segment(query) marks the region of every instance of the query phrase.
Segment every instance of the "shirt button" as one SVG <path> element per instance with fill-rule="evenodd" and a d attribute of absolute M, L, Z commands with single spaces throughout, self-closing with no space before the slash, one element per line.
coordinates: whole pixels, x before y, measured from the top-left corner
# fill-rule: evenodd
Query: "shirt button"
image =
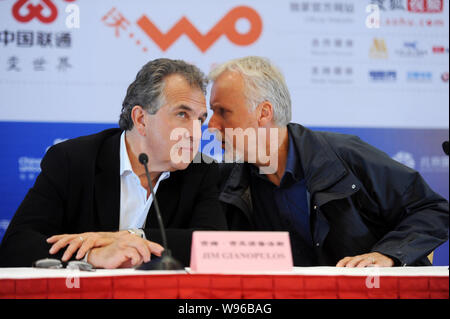
<path fill-rule="evenodd" d="M 315 204 L 313 207 L 314 210 L 317 210 L 317 206 Z"/>
<path fill-rule="evenodd" d="M 354 183 L 352 186 L 352 189 L 356 189 L 356 185 Z"/>
<path fill-rule="evenodd" d="M 316 247 L 319 247 L 320 245 L 320 243 L 316 243 Z"/>

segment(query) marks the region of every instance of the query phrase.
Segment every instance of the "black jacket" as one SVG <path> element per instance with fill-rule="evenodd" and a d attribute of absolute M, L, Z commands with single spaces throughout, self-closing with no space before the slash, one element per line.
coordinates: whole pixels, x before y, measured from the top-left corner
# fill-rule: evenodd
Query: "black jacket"
<path fill-rule="evenodd" d="M 30 267 L 33 261 L 47 257 L 55 257 L 49 254 L 50 245 L 45 242 L 51 235 L 101 231 L 118 231 L 120 216 L 120 139 L 121 131 L 117 129 L 110 129 L 96 134 L 78 138 L 55 145 L 48 150 L 41 163 L 42 170 L 34 185 L 29 191 L 14 216 L 4 236 L 0 249 L 0 267 Z M 218 198 L 217 182 L 219 178 L 218 163 L 206 164 L 197 164 L 191 163 L 186 170 L 171 172 L 170 177 L 162 181 L 156 193 L 164 224 L 167 229 L 167 241 L 173 255 L 185 265 L 189 265 L 192 230 L 225 230 L 227 226 Z M 153 203 L 151 205 L 145 231 L 147 239 L 162 244 Z M 55 258 L 62 258 L 63 250 Z"/>
<path fill-rule="evenodd" d="M 304 171 L 307 187 L 310 194 L 311 232 L 313 236 L 315 253 L 318 265 L 326 265 L 333 266 L 342 258 L 376 251 L 391 257 L 397 265 L 430 265 L 427 255 L 448 239 L 449 211 L 448 201 L 432 191 L 417 172 L 391 159 L 388 155 L 365 143 L 355 136 L 332 133 L 312 131 L 298 124 L 288 124 L 288 131 L 293 137 Z M 249 164 L 221 164 L 221 190 L 220 199 L 225 208 L 229 227 L 233 230 L 255 230 L 251 194 L 249 187 Z M 302 265 L 302 260 L 294 260 L 296 265 Z"/>

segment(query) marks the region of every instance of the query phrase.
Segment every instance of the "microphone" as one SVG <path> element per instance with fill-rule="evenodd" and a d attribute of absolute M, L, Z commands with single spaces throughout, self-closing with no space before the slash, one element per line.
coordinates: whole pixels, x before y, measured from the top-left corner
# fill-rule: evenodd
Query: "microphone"
<path fill-rule="evenodd" d="M 449 141 L 444 141 L 442 145 L 443 150 L 446 155 L 449 155 Z"/>
<path fill-rule="evenodd" d="M 168 248 L 166 234 L 158 204 L 157 199 L 154 192 L 147 164 L 148 164 L 148 156 L 144 153 L 139 154 L 139 162 L 144 166 L 146 174 L 147 179 L 153 199 L 153 203 L 155 204 L 155 209 L 160 230 L 162 236 L 163 246 L 165 248 L 161 255 L 161 258 L 153 259 L 147 263 L 144 263 L 136 269 L 141 270 L 183 270 L 181 263 L 172 257 L 171 252 Z"/>

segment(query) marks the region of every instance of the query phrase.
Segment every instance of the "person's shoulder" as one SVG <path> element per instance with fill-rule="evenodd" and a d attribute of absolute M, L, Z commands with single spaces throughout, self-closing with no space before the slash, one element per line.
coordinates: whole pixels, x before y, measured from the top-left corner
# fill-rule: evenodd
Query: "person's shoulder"
<path fill-rule="evenodd" d="M 64 141 L 60 143 L 56 144 L 49 149 L 56 149 L 61 150 L 65 152 L 76 153 L 81 152 L 86 153 L 93 149 L 97 149 L 108 139 L 115 136 L 120 135 L 122 131 L 117 128 L 110 128 L 112 129 L 107 129 L 100 132 L 88 135 L 78 137 Z"/>
<path fill-rule="evenodd" d="M 355 145 L 362 145 L 366 143 L 357 136 L 355 135 L 334 132 L 320 131 L 314 131 L 314 133 L 321 137 L 329 143 L 332 147 L 336 149 L 340 149 L 344 150 L 350 148 Z"/>
<path fill-rule="evenodd" d="M 103 147 L 110 144 L 119 146 L 119 141 L 121 130 L 117 128 L 111 128 L 94 134 L 82 136 L 67 140 L 54 145 L 48 149 L 44 157 L 46 162 L 55 164 L 61 161 L 69 161 L 72 166 L 76 166 L 82 168 L 87 164 L 95 162 Z"/>
<path fill-rule="evenodd" d="M 334 132 L 317 130 L 313 130 L 305 127 L 299 124 L 294 123 L 290 123 L 288 126 L 290 131 L 294 134 L 294 138 L 300 139 L 307 142 L 314 144 L 318 143 L 325 147 L 331 147 L 332 149 L 345 151 L 350 148 L 354 145 L 361 145 L 366 144 L 358 136 L 354 135 Z"/>
<path fill-rule="evenodd" d="M 195 173 L 204 173 L 208 172 L 212 170 L 216 170 L 218 169 L 218 165 L 217 161 L 213 158 L 201 152 L 198 152 L 193 160 L 189 165 L 184 171 L 186 174 Z"/>

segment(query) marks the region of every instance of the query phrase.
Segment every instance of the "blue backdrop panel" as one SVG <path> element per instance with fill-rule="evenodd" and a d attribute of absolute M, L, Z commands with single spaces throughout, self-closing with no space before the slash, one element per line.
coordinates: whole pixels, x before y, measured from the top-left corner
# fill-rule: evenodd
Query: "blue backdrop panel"
<path fill-rule="evenodd" d="M 0 134 L 4 137 L 0 142 L 0 149 L 2 153 L 0 159 L 0 165 L 3 169 L 0 173 L 0 195 L 0 239 L 2 238 L 9 222 L 29 189 L 33 184 L 40 171 L 40 161 L 49 147 L 66 139 L 95 133 L 108 128 L 117 127 L 117 124 L 88 124 L 25 122 L 0 122 Z M 315 130 L 331 131 L 356 135 L 370 144 L 382 150 L 395 159 L 419 171 L 430 186 L 448 200 L 449 194 L 448 156 L 443 154 L 441 145 L 443 140 L 448 140 L 448 129 L 399 129 L 310 127 Z M 434 265 L 449 265 L 449 249 L 448 242 L 435 251 Z M 204 134 L 205 139 L 202 143 L 202 149 L 214 140 Z M 213 154 L 208 153 L 216 158 L 221 154 Z"/>
<path fill-rule="evenodd" d="M 4 137 L 0 141 L 0 147 L 1 153 L 0 164 L 3 168 L 0 173 L 0 195 L 0 238 L 3 237 L 5 231 L 8 223 L 26 194 L 29 188 L 33 186 L 35 180 L 40 171 L 40 162 L 46 151 L 49 147 L 63 140 L 93 133 L 115 126 L 112 124 L 80 124 L 58 123 L 38 123 L 16 122 L 0 122 L 0 134 Z"/>
<path fill-rule="evenodd" d="M 333 131 L 340 133 L 357 135 L 363 140 L 385 152 L 402 163 L 419 171 L 431 188 L 449 201 L 449 157 L 443 153 L 442 146 L 442 142 L 449 139 L 449 131 L 446 129 L 394 129 L 372 128 L 344 128 L 316 127 L 315 130 Z M 434 250 L 433 265 L 449 265 L 449 240 L 443 245 Z"/>

